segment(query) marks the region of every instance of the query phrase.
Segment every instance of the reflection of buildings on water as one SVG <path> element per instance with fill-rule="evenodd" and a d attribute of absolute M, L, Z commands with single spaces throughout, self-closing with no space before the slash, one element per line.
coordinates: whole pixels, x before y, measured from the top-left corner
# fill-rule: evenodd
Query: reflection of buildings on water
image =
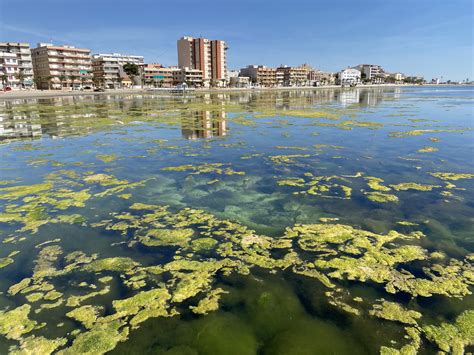
<path fill-rule="evenodd" d="M 340 102 L 343 107 L 354 105 L 365 107 L 371 107 L 376 106 L 382 102 L 384 97 L 384 93 L 387 93 L 387 89 L 381 88 L 362 89 L 356 88 L 350 88 L 334 91 L 335 99 Z"/>
<path fill-rule="evenodd" d="M 14 101 L 0 102 L 0 140 L 10 140 L 27 138 L 34 139 L 42 136 L 41 124 L 39 122 L 39 117 L 37 112 L 29 112 L 26 110 L 12 110 L 19 102 Z M 24 104 L 28 102 L 20 102 L 21 104 Z"/>
<path fill-rule="evenodd" d="M 355 104 L 358 104 L 360 99 L 360 90 L 356 89 L 350 89 L 348 90 L 342 90 L 339 95 L 339 100 L 342 106 L 347 106 Z"/>
<path fill-rule="evenodd" d="M 226 111 L 199 111 L 197 112 L 193 112 L 189 118 L 183 119 L 182 124 L 182 134 L 183 138 L 191 140 L 200 139 L 205 139 L 215 137 L 225 136 L 227 134 L 226 115 Z"/>
<path fill-rule="evenodd" d="M 0 140 L 14 139 L 29 138 L 36 138 L 42 136 L 42 132 L 41 125 L 32 120 L 26 115 L 20 115 L 16 114 L 10 116 L 4 113 L 0 113 Z"/>

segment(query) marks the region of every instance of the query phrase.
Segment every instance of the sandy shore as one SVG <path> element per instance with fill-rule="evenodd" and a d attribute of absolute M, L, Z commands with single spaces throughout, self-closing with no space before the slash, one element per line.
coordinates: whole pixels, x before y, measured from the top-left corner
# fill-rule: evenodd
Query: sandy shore
<path fill-rule="evenodd" d="M 67 96 L 85 96 L 116 95 L 139 94 L 169 94 L 170 90 L 169 88 L 165 88 L 161 89 L 111 89 L 104 92 L 82 91 L 70 91 L 48 90 L 36 90 L 0 92 L 0 101 L 3 101 L 17 99 L 40 98 L 47 98 Z M 244 92 L 275 91 L 295 91 L 293 90 L 308 91 L 330 89 L 344 89 L 340 87 L 342 86 L 333 85 L 329 86 L 309 87 L 299 87 L 247 88 L 226 88 L 204 89 L 198 89 L 188 92 L 199 93 L 221 93 Z M 359 89 L 381 87 L 379 88 L 402 87 L 418 87 L 418 85 L 371 84 L 373 85 L 360 85 L 356 87 Z M 425 86 L 437 86 L 442 87 L 449 86 L 451 85 L 436 85 L 426 84 Z M 343 88 L 346 90 L 350 90 L 355 88 Z"/>

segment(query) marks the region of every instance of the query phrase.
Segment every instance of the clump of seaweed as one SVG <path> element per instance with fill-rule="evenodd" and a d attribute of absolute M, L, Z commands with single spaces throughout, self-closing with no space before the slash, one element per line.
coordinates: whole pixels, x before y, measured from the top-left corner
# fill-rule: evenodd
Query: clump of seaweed
<path fill-rule="evenodd" d="M 365 194 L 369 200 L 376 202 L 384 203 L 387 202 L 397 202 L 400 200 L 399 199 L 396 195 L 384 193 L 377 191 L 373 191 L 371 192 L 365 192 Z"/>
<path fill-rule="evenodd" d="M 194 174 L 198 175 L 199 174 L 214 173 L 220 175 L 245 175 L 245 172 L 241 171 L 236 171 L 229 167 L 225 167 L 225 164 L 221 163 L 207 163 L 200 165 L 195 165 L 189 164 L 178 166 L 174 166 L 162 168 L 162 170 L 169 171 L 190 171 L 190 174 Z"/>
<path fill-rule="evenodd" d="M 349 183 L 346 177 L 332 176 L 315 176 L 310 173 L 305 173 L 303 178 L 289 178 L 276 181 L 278 185 L 298 187 L 304 188 L 294 194 L 304 194 L 315 195 L 326 198 L 351 199 L 352 188 L 337 182 Z"/>
<path fill-rule="evenodd" d="M 442 172 L 435 172 L 429 174 L 431 175 L 442 180 L 456 181 L 462 179 L 470 179 L 474 178 L 474 174 L 466 173 L 462 173 Z"/>
<path fill-rule="evenodd" d="M 373 309 L 369 313 L 373 316 L 392 321 L 396 321 L 404 324 L 415 325 L 417 324 L 417 320 L 421 318 L 422 314 L 416 311 L 412 310 L 408 310 L 398 303 L 384 300 L 380 300 L 382 301 L 378 304 L 373 305 Z"/>
<path fill-rule="evenodd" d="M 439 149 L 438 148 L 429 146 L 425 146 L 425 147 L 419 149 L 416 151 L 420 153 L 424 153 L 437 152 Z"/>
<path fill-rule="evenodd" d="M 434 325 L 427 325 L 422 327 L 422 331 L 429 340 L 437 344 L 440 350 L 444 352 L 456 354 L 463 354 L 466 346 L 470 346 L 474 345 L 474 310 L 467 310 L 457 317 L 454 323 L 442 323 L 438 326 Z"/>

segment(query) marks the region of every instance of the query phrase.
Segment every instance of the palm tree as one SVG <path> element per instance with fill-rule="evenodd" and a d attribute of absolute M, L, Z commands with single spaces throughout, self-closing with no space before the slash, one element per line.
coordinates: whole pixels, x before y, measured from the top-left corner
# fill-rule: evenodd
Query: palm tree
<path fill-rule="evenodd" d="M 81 86 L 84 87 L 86 82 L 87 82 L 88 78 L 84 76 L 83 75 L 80 79 L 81 83 Z"/>
<path fill-rule="evenodd" d="M 25 76 L 21 68 L 17 74 L 15 74 L 15 75 L 19 81 L 20 83 L 21 88 L 25 87 L 24 86 L 24 82 Z"/>
<path fill-rule="evenodd" d="M 52 79 L 55 77 L 51 75 L 48 76 L 46 76 L 45 79 L 47 81 L 48 85 L 48 89 L 51 90 Z"/>
<path fill-rule="evenodd" d="M 58 77 L 61 85 L 61 90 L 63 87 L 63 82 L 67 80 L 67 76 L 63 74 Z"/>
<path fill-rule="evenodd" d="M 93 83 L 96 88 L 99 87 L 101 80 L 101 79 L 97 77 L 93 77 L 92 79 Z"/>
<path fill-rule="evenodd" d="M 8 81 L 8 75 L 6 74 L 2 74 L 0 78 L 1 78 L 3 88 L 5 88 L 6 84 Z"/>
<path fill-rule="evenodd" d="M 35 88 L 38 89 L 40 88 L 38 87 L 40 87 L 43 80 L 45 80 L 41 77 L 34 77 L 33 81 L 35 85 Z"/>
<path fill-rule="evenodd" d="M 74 88 L 74 84 L 76 80 L 77 82 L 78 76 L 74 75 L 70 75 L 72 76 L 69 76 L 69 78 L 71 81 L 71 86 L 73 90 Z"/>

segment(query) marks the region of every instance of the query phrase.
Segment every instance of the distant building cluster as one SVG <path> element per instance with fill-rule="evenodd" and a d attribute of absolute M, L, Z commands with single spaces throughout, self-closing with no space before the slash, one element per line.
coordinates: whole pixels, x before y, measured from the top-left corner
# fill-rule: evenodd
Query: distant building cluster
<path fill-rule="evenodd" d="M 227 62 L 228 47 L 225 41 L 185 36 L 177 40 L 178 65 L 166 67 L 157 63 L 146 63 L 143 56 L 114 53 L 91 54 L 91 50 L 67 45 L 60 46 L 49 43 L 38 43 L 36 48 L 30 49 L 29 43 L 7 42 L 0 42 L 0 89 L 9 89 L 34 88 L 43 90 L 66 89 L 71 90 L 93 88 L 108 89 L 138 87 L 158 87 L 169 88 L 177 86 L 202 87 L 234 87 L 238 88 L 257 87 L 293 87 L 337 85 L 346 86 L 353 86 L 361 84 L 382 84 L 425 83 L 424 77 L 406 76 L 401 73 L 388 73 L 380 65 L 368 64 L 361 64 L 343 69 L 337 73 L 323 71 L 306 64 L 295 66 L 281 65 L 275 68 L 262 65 L 249 65 L 239 70 L 229 70 Z M 439 79 L 433 79 L 431 83 L 444 83 Z"/>

